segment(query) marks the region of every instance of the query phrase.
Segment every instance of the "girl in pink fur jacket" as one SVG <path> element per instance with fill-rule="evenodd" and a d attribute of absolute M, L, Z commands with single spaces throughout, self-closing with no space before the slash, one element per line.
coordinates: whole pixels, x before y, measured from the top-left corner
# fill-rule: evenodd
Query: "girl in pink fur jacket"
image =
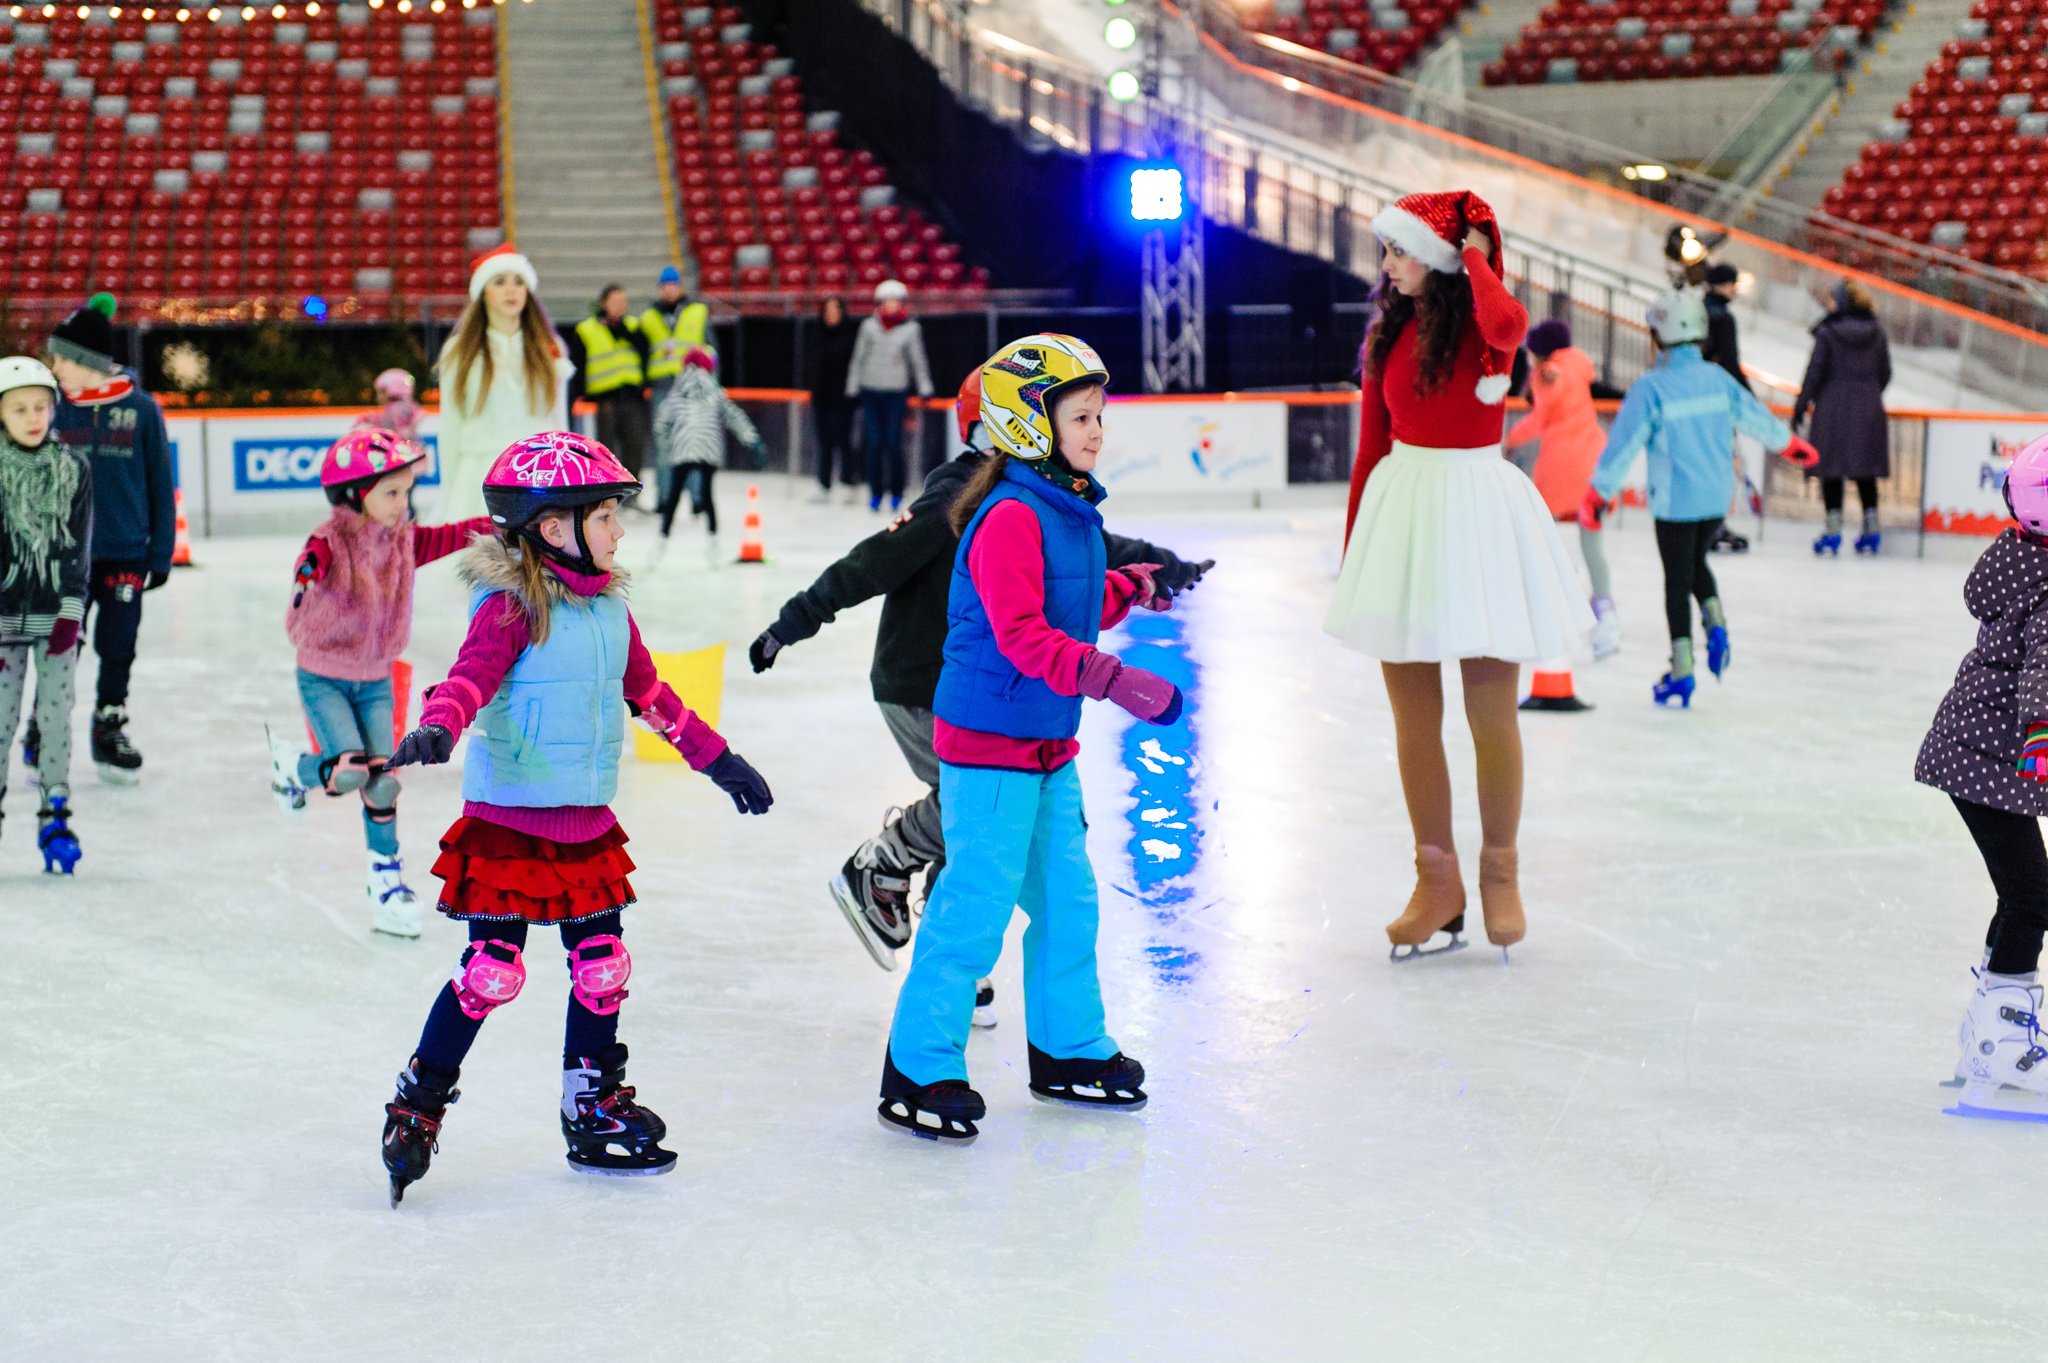
<path fill-rule="evenodd" d="M 359 793 L 369 854 L 368 889 L 375 930 L 403 937 L 418 937 L 422 912 L 404 881 L 395 823 L 398 780 L 384 768 L 394 739 L 392 667 L 409 641 L 414 570 L 466 547 L 471 535 L 491 532 L 488 517 L 443 526 L 423 527 L 412 523 L 408 498 L 426 454 L 419 447 L 382 428 L 358 428 L 334 444 L 323 462 L 322 484 L 334 511 L 309 539 L 296 565 L 285 629 L 296 650 L 298 691 L 319 752 L 308 754 L 272 733 L 272 791 L 287 813 L 305 809 L 308 790 L 316 785 L 331 796 Z"/>

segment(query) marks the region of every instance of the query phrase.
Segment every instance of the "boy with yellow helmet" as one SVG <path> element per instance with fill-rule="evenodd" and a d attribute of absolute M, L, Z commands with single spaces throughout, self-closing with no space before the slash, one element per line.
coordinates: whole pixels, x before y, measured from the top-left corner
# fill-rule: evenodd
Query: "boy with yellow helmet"
<path fill-rule="evenodd" d="M 1183 702 L 1174 685 L 1095 647 L 1101 629 L 1117 624 L 1135 605 L 1165 611 L 1172 598 L 1146 563 L 1109 571 L 1098 504 L 1105 494 L 1091 474 L 1102 451 L 1105 368 L 1094 350 L 1071 336 L 1040 334 L 1005 345 L 981 369 L 981 416 L 995 449 L 954 503 L 949 517 L 962 536 L 952 566 L 944 660 L 933 703 L 946 865 L 931 894 L 919 945 L 896 1007 L 881 1085 L 882 1124 L 928 1139 L 964 1144 L 974 1139 L 986 1106 L 966 1079 L 965 1048 L 979 980 L 994 968 L 1013 906 L 1031 919 L 1024 940 L 1024 989 L 1031 1092 L 1044 1100 L 1133 1110 L 1145 1104 L 1144 1069 L 1107 1034 L 1095 958 L 1098 905 L 1074 760 L 1082 699 L 1109 699 L 1146 723 L 1173 724 Z"/>

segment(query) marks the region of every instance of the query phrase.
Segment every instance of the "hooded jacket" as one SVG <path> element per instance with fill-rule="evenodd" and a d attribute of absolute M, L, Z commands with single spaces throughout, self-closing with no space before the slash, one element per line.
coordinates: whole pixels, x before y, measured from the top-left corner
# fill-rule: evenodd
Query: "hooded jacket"
<path fill-rule="evenodd" d="M 1565 347 L 1536 363 L 1530 374 L 1529 396 L 1533 409 L 1507 435 L 1504 445 L 1511 449 L 1532 440 L 1540 440 L 1539 454 L 1531 476 L 1550 513 L 1560 519 L 1575 517 L 1606 439 L 1594 406 L 1592 387 L 1596 376 L 1592 359 L 1575 347 Z"/>
<path fill-rule="evenodd" d="M 1811 410 L 1812 422 L 1808 437 L 1821 453 L 1812 475 L 1827 478 L 1886 477 L 1890 472 L 1888 424 L 1882 394 L 1892 374 L 1888 344 L 1877 319 L 1863 312 L 1843 310 L 1832 313 L 1813 328 L 1814 346 L 1794 409 L 1794 425 Z"/>
<path fill-rule="evenodd" d="M 1735 489 L 1734 437 L 1738 432 L 1752 436 L 1774 453 L 1790 443 L 1790 429 L 1719 367 L 1703 359 L 1697 346 L 1687 343 L 1667 352 L 1659 365 L 1645 373 L 1632 385 L 1609 431 L 1591 483 L 1604 499 L 1614 498 L 1636 456 L 1647 452 L 1650 508 L 1653 518 L 1663 521 L 1699 521 L 1724 517 Z"/>
<path fill-rule="evenodd" d="M 761 436 L 751 420 L 708 371 L 686 364 L 656 411 L 653 426 L 657 462 L 665 468 L 683 464 L 721 465 L 724 458 L 724 435 L 729 432 L 734 439 L 751 448 L 762 445 Z"/>
<path fill-rule="evenodd" d="M 53 422 L 52 433 L 91 462 L 94 498 L 91 556 L 92 563 L 137 563 L 153 576 L 168 574 L 175 545 L 175 488 L 169 443 L 161 408 L 126 372 L 112 376 L 105 384 L 77 395 L 63 394 Z"/>
<path fill-rule="evenodd" d="M 88 559 L 94 500 L 92 469 L 84 457 L 51 434 L 35 449 L 23 449 L 0 430 L 0 639 L 46 639 L 59 619 L 83 622 L 88 588 Z"/>
<path fill-rule="evenodd" d="M 348 506 L 338 506 L 307 542 L 308 551 L 318 547 L 329 564 L 321 580 L 295 586 L 285 625 L 300 670 L 339 680 L 372 681 L 386 676 L 409 642 L 415 569 L 465 548 L 472 534 L 492 533 L 488 519 L 426 527 L 407 521 L 390 528 Z"/>
<path fill-rule="evenodd" d="M 2048 720 L 2048 548 L 2010 528 L 1993 541 L 1974 565 L 1963 590 L 1966 607 L 1979 624 L 1976 646 L 1965 655 L 1919 749 L 1914 779 L 1961 799 L 2024 816 L 2048 816 L 2048 786 L 2020 776 L 2015 769 L 2028 725 Z"/>

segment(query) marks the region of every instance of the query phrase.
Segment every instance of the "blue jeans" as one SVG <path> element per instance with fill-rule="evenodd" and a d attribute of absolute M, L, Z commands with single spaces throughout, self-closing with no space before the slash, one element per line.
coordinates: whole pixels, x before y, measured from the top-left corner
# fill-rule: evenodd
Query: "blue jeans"
<path fill-rule="evenodd" d="M 915 1085 L 966 1077 L 965 1053 L 978 979 L 992 973 L 1013 908 L 1021 908 L 1031 921 L 1022 939 L 1026 1037 L 1053 1058 L 1107 1059 L 1120 1049 L 1106 1031 L 1096 960 L 1098 893 L 1086 849 L 1086 828 L 1078 770 L 1073 762 L 1050 774 L 941 765 L 940 786 L 947 864 L 927 905 L 908 976 L 901 987 L 888 1046 L 896 1068 Z"/>
<path fill-rule="evenodd" d="M 905 489 L 907 478 L 902 441 L 908 393 L 901 391 L 863 389 L 861 396 L 863 423 L 863 443 L 868 486 L 873 499 L 879 499 L 886 495 L 900 498 Z"/>
<path fill-rule="evenodd" d="M 311 789 L 324 786 L 323 759 L 332 759 L 346 753 L 361 752 L 367 757 L 389 757 L 395 701 L 389 677 L 371 681 L 353 681 L 326 677 L 299 668 L 297 680 L 301 703 L 321 754 L 307 754 L 300 759 L 299 782 Z M 363 814 L 367 848 L 383 856 L 396 856 L 398 849 L 394 806 L 373 807 L 366 787 Z"/>

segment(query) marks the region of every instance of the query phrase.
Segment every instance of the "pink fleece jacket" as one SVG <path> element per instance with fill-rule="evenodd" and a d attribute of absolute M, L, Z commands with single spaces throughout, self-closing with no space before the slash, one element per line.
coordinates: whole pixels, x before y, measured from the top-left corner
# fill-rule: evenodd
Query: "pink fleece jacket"
<path fill-rule="evenodd" d="M 497 609 L 494 597 L 473 613 L 467 634 L 446 680 L 435 687 L 421 712 L 421 724 L 438 724 L 456 735 L 464 732 L 495 693 L 531 639 L 525 611 Z M 727 750 L 726 741 L 699 716 L 687 708 L 660 677 L 629 611 L 629 643 L 623 695 L 636 712 L 660 715 L 666 736 L 694 770 L 705 770 Z M 575 843 L 598 837 L 617 822 L 609 807 L 512 808 L 468 800 L 463 814 L 558 842 Z M 551 564 L 549 569 L 571 590 L 582 596 L 597 596 L 612 581 L 609 573 L 589 577 Z"/>
<path fill-rule="evenodd" d="M 1052 627 L 1044 616 L 1046 568 L 1042 532 L 1036 513 L 1014 499 L 998 505 L 982 519 L 969 552 L 969 573 L 989 618 L 1000 653 L 1024 675 L 1043 680 L 1056 694 L 1079 695 L 1082 669 L 1100 650 Z M 934 749 L 942 761 L 960 765 L 1038 772 L 1055 772 L 1079 754 L 1077 739 L 1023 739 L 960 728 L 937 718 L 934 727 Z M 1141 590 L 1141 584 L 1120 569 L 1106 574 L 1101 624 L 1105 630 L 1123 621 Z"/>
<path fill-rule="evenodd" d="M 389 528 L 351 508 L 339 505 L 308 541 L 305 549 L 316 552 L 326 566 L 319 580 L 302 583 L 296 578 L 286 621 L 287 633 L 296 650 L 298 668 L 337 680 L 372 681 L 385 677 L 410 640 L 414 570 L 465 547 L 472 535 L 491 532 L 488 518 L 426 528 L 407 521 Z"/>

